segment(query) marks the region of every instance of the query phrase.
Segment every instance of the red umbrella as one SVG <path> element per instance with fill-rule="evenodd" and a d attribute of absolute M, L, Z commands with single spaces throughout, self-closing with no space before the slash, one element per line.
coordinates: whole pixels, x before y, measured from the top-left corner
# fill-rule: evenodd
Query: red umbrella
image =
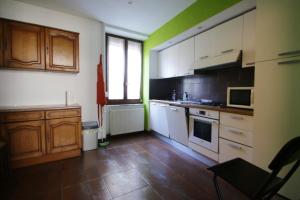
<path fill-rule="evenodd" d="M 102 110 L 105 104 L 106 104 L 105 89 L 103 73 L 102 56 L 102 54 L 100 54 L 100 61 L 98 65 L 97 66 L 97 95 L 98 113 L 98 121 L 100 118 L 100 127 L 102 127 L 103 117 L 102 112 L 103 114 Z M 100 108 L 101 119 L 99 116 L 99 106 Z"/>

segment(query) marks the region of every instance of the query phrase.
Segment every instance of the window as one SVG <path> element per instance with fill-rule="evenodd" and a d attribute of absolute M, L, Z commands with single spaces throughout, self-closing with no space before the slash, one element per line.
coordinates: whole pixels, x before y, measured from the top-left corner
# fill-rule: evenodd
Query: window
<path fill-rule="evenodd" d="M 142 54 L 143 42 L 110 34 L 106 34 L 106 47 L 107 79 L 108 101 L 109 104 L 124 103 L 141 103 L 141 92 L 142 70 Z"/>

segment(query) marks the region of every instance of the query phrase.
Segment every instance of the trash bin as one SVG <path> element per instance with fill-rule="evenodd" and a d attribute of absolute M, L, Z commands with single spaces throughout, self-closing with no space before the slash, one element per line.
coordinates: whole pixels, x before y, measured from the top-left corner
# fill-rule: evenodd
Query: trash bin
<path fill-rule="evenodd" d="M 98 123 L 95 121 L 92 121 L 88 122 L 83 122 L 82 125 L 82 129 L 83 147 L 83 151 L 94 150 L 92 149 L 97 149 L 98 141 Z"/>

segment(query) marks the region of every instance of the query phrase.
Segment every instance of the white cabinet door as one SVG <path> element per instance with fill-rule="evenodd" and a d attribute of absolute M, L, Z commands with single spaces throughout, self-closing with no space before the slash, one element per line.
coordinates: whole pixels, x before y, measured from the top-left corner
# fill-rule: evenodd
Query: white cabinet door
<path fill-rule="evenodd" d="M 254 66 L 255 62 L 255 53 L 256 33 L 256 10 L 254 10 L 250 12 L 245 14 L 244 17 L 243 39 L 243 59 L 242 66 L 245 67 L 250 67 Z"/>
<path fill-rule="evenodd" d="M 177 73 L 177 76 L 181 76 L 194 74 L 193 67 L 194 69 L 194 47 L 195 43 L 194 41 L 194 37 L 191 38 L 180 43 L 179 44 L 179 61 Z"/>
<path fill-rule="evenodd" d="M 179 46 L 178 44 L 163 50 L 160 52 L 158 58 L 159 56 L 158 77 L 161 78 L 166 78 L 178 76 L 175 74 L 178 73 L 178 60 L 179 50 Z"/>
<path fill-rule="evenodd" d="M 168 105 L 164 104 L 156 103 L 152 102 L 151 104 L 150 102 L 150 123 L 151 129 L 158 133 L 163 135 L 167 137 L 169 137 L 169 130 L 168 126 L 166 109 L 168 108 Z"/>
<path fill-rule="evenodd" d="M 213 55 L 212 42 L 212 41 L 214 37 L 214 31 L 210 30 L 195 36 L 195 68 L 198 69 L 205 67 L 210 65 L 210 62 Z"/>
<path fill-rule="evenodd" d="M 187 123 L 187 119 L 186 115 L 185 108 L 172 106 L 169 106 L 167 110 L 167 116 L 169 127 L 170 134 L 170 138 L 182 144 L 187 146 L 188 144 L 188 136 Z"/>
<path fill-rule="evenodd" d="M 300 35 L 300 24 L 299 22 L 300 14 L 299 10 L 300 6 L 300 0 L 257 0 L 257 27 L 256 25 L 257 38 L 256 49 L 257 47 L 256 61 L 262 61 L 275 59 L 283 57 L 287 57 L 291 56 L 300 55 L 300 45 L 299 41 Z"/>
<path fill-rule="evenodd" d="M 211 31 L 215 32 L 213 34 L 214 39 L 212 41 L 212 46 L 214 53 L 214 55 L 219 56 L 221 56 L 230 53 L 234 51 L 238 51 L 242 50 L 242 43 L 243 23 L 243 16 L 240 16 L 222 24 L 218 26 L 211 30 Z"/>

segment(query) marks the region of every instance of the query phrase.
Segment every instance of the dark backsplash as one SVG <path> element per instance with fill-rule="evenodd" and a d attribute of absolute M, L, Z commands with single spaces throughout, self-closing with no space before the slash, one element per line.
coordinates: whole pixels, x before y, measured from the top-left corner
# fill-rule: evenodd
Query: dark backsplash
<path fill-rule="evenodd" d="M 182 99 L 183 93 L 188 91 L 189 98 L 193 100 L 208 99 L 214 100 L 214 101 L 225 104 L 226 103 L 227 87 L 243 87 L 254 86 L 254 68 L 230 67 L 232 68 L 228 68 L 220 69 L 197 72 L 197 74 L 190 76 L 172 78 L 164 79 L 150 79 L 150 99 L 170 100 L 174 89 L 176 90 L 176 95 L 177 99 Z"/>

